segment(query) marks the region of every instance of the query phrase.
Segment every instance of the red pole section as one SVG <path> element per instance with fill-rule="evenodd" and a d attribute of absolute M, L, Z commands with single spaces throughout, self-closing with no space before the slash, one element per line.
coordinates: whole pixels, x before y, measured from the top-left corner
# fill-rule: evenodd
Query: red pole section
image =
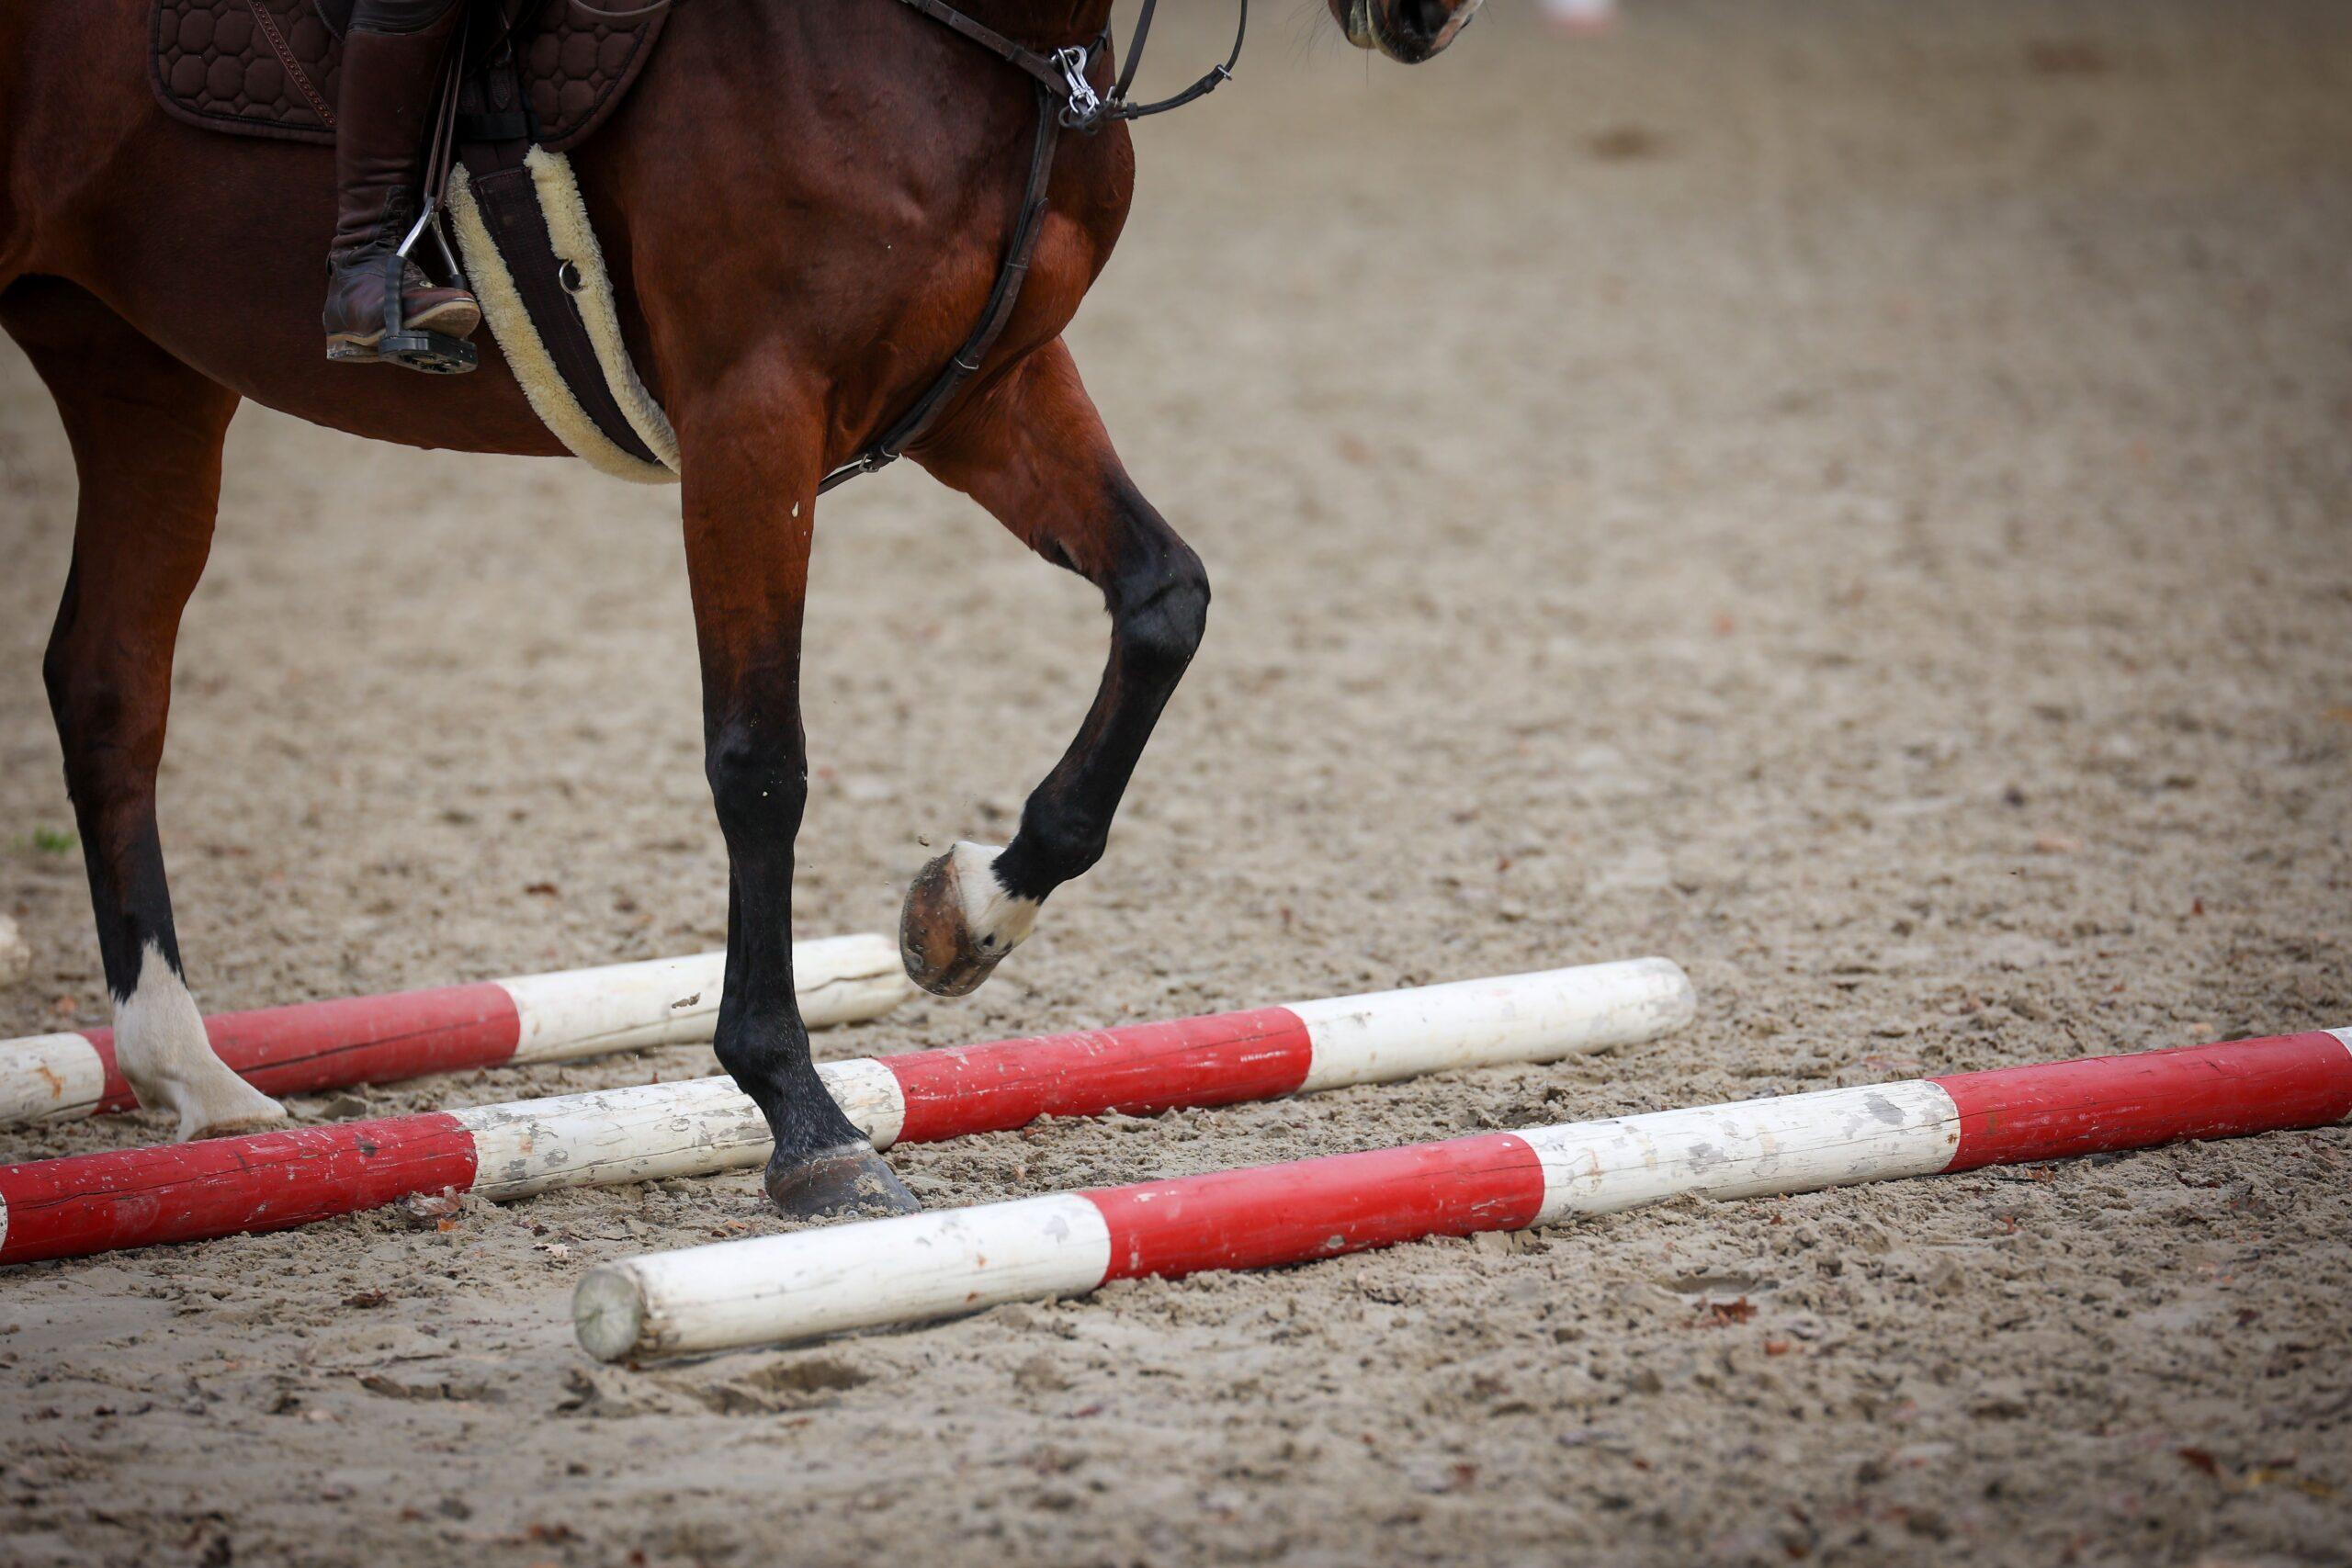
<path fill-rule="evenodd" d="M 928 1142 L 1023 1126 L 1042 1117 L 1099 1114 L 1107 1109 L 1132 1115 L 1278 1098 L 1296 1091 L 1305 1081 L 1314 1055 L 1307 1026 L 1289 1008 L 1272 1009 L 925 1052 L 882 1059 L 903 1091 L 907 1110 L 898 1141 Z"/>
<path fill-rule="evenodd" d="M 2352 1029 L 1858 1088 L 1577 1123 L 918 1214 L 648 1255 L 591 1270 L 574 1294 L 574 1324 L 583 1348 L 605 1360 L 709 1350 L 952 1315 L 1006 1302 L 1086 1293 L 1110 1279 L 1294 1264 L 1424 1236 L 1518 1228 L 1695 1193 L 1722 1198 L 1773 1194 L 2208 1137 L 2333 1124 L 2352 1111 Z"/>
<path fill-rule="evenodd" d="M 1545 1194 L 1544 1165 L 1525 1140 L 1509 1133 L 1304 1161 L 1267 1170 L 1234 1170 L 1083 1192 L 1102 1217 L 1110 1253 L 1103 1279 L 1182 1275 L 1208 1269 L 1252 1269 L 1385 1247 L 1424 1236 L 1525 1228 L 1535 1222 Z"/>
<path fill-rule="evenodd" d="M 412 1193 L 467 1190 L 476 1179 L 473 1134 L 452 1115 L 431 1113 L 331 1126 L 290 1129 L 178 1145 L 88 1155 L 0 1168 L 0 1193 L 5 1193 L 5 1236 L 0 1236 L 0 1262 L 75 1256 L 178 1240 L 297 1227 L 325 1217 L 380 1207 Z"/>
<path fill-rule="evenodd" d="M 2127 1149 L 2179 1140 L 2221 1138 L 2281 1128 L 2331 1124 L 2352 1112 L 2352 1079 L 2346 1076 L 2347 1044 L 2336 1032 L 2317 1032 L 1949 1076 L 1932 1080 L 1951 1095 L 1958 1112 L 1961 1140 L 1951 1171 Z"/>

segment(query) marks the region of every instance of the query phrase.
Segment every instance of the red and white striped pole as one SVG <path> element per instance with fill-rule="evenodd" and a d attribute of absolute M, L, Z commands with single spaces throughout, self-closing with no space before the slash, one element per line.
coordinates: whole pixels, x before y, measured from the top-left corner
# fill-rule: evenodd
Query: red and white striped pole
<path fill-rule="evenodd" d="M 1690 1192 L 1722 1198 L 1778 1194 L 2203 1138 L 2331 1124 L 2352 1111 L 2352 1029 L 2021 1067 L 1561 1125 L 893 1218 L 648 1255 L 591 1270 L 575 1292 L 574 1322 L 582 1347 L 603 1360 L 718 1349 L 956 1314 L 1013 1301 L 1086 1293 L 1112 1279 L 1293 1264 L 1426 1236 L 1527 1228 L 1574 1214 L 1606 1213 Z"/>
<path fill-rule="evenodd" d="M 1017 1128 L 1039 1118 L 1220 1105 L 1498 1063 L 1539 1062 L 1653 1038 L 1689 1021 L 1695 1006 L 1688 977 L 1669 960 L 1651 958 L 1162 1022 L 825 1064 L 818 1070 L 847 1115 L 878 1147 Z M 771 1148 L 764 1121 L 726 1077 L 712 1078 L 45 1160 L 0 1168 L 0 1264 L 289 1227 L 385 1205 L 411 1194 L 469 1190 L 499 1201 L 552 1189 L 712 1173 L 763 1163 Z"/>
<path fill-rule="evenodd" d="M 270 1095 L 387 1082 L 469 1068 L 566 1060 L 660 1044 L 705 1043 L 713 1038 L 726 954 L 715 953 L 451 987 L 215 1015 L 204 1020 L 209 1038 L 223 1064 Z M 0 1041 L 0 1126 L 130 1110 L 136 1102 L 117 1065 L 110 1028 Z M 863 933 L 794 944 L 795 979 L 805 1021 L 812 1028 L 866 1020 L 887 1011 L 912 993 L 894 939 Z"/>

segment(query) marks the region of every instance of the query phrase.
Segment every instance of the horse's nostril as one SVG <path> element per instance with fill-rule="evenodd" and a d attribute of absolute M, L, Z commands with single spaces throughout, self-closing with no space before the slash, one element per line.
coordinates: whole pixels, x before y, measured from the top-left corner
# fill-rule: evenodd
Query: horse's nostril
<path fill-rule="evenodd" d="M 1434 40 L 1451 19 L 1453 8 L 1445 0 L 1396 0 L 1393 14 L 1395 25 L 1401 32 L 1421 43 Z"/>

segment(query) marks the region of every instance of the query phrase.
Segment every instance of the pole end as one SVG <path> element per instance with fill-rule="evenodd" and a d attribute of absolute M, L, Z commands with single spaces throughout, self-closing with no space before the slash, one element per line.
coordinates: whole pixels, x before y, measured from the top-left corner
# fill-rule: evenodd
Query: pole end
<path fill-rule="evenodd" d="M 634 1272 L 624 1265 L 603 1265 L 589 1271 L 575 1289 L 572 1309 L 576 1335 L 583 1350 L 602 1362 L 619 1361 L 637 1352 L 644 1336 L 646 1309 L 642 1289 Z"/>

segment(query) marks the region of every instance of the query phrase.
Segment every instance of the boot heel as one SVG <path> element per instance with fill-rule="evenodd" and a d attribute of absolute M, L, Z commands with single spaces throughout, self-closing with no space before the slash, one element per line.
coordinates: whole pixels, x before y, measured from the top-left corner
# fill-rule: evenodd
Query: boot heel
<path fill-rule="evenodd" d="M 473 370 L 478 366 L 478 354 L 473 344 L 464 340 L 437 333 L 412 330 L 383 334 L 372 355 L 379 360 L 428 374 L 460 374 Z"/>

